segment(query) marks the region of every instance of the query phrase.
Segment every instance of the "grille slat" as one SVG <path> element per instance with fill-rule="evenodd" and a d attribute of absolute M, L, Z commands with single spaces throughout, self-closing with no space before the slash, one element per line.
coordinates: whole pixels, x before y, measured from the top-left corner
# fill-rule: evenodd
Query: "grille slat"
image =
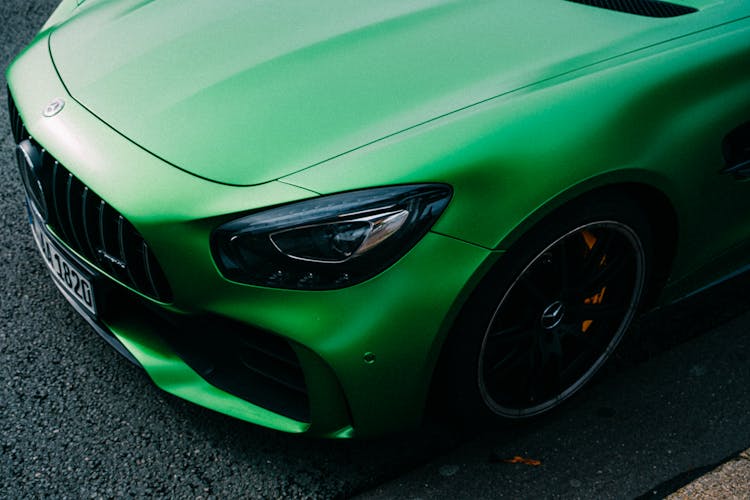
<path fill-rule="evenodd" d="M 129 264 L 125 248 L 124 233 L 125 219 L 120 215 L 118 219 L 118 241 L 119 245 L 120 257 L 122 261 L 125 265 L 125 270 L 129 279 L 131 283 L 138 284 L 131 270 L 131 266 Z"/>
<path fill-rule="evenodd" d="M 256 374 L 284 387 L 288 389 L 302 394 L 306 393 L 306 388 L 303 375 L 299 369 L 298 364 L 292 365 L 279 365 L 274 358 L 263 356 L 260 351 L 252 351 L 246 350 L 240 354 L 240 358 L 245 368 L 249 369 Z"/>
<path fill-rule="evenodd" d="M 90 191 L 88 187 L 84 187 L 82 195 L 82 200 L 81 204 L 82 208 L 82 214 L 83 230 L 88 249 L 91 255 L 96 255 L 96 251 L 94 247 L 91 233 L 89 223 L 89 195 Z"/>
<path fill-rule="evenodd" d="M 8 107 L 11 124 L 11 130 L 16 144 L 20 143 L 23 140 L 29 138 L 22 121 L 19 113 L 13 100 L 10 96 L 10 92 L 8 89 Z"/>
<path fill-rule="evenodd" d="M 64 195 L 60 192 L 65 189 L 61 187 L 61 183 L 65 183 L 60 173 L 61 169 L 58 161 L 54 160 L 53 164 L 51 188 L 52 192 L 52 205 L 54 209 L 55 220 L 57 228 L 66 242 L 71 240 L 68 230 L 68 224 L 67 217 L 63 217 L 64 211 L 64 207 L 62 207 L 62 199 Z"/>
<path fill-rule="evenodd" d="M 158 289 L 151 268 L 149 253 L 144 240 L 142 252 L 144 268 L 146 272 L 147 279 L 153 293 L 158 299 L 159 295 Z"/>
<path fill-rule="evenodd" d="M 128 269 L 139 289 L 151 289 L 146 276 L 146 271 L 140 264 L 142 261 L 142 248 L 139 242 L 140 240 L 138 234 L 134 232 L 132 227 L 125 224 L 123 226 L 123 248 L 125 252 L 126 261 L 128 262 Z"/>
<path fill-rule="evenodd" d="M 115 277 L 123 281 L 127 282 L 125 269 L 125 265 L 119 258 L 118 225 L 118 220 L 119 214 L 113 210 L 110 206 L 105 204 L 104 211 L 106 215 L 105 222 L 107 230 L 105 239 L 107 247 L 101 257 L 109 261 Z"/>
<path fill-rule="evenodd" d="M 303 374 L 299 367 L 299 361 L 291 349 L 279 348 L 278 342 L 260 342 L 257 338 L 251 337 L 241 338 L 239 353 L 240 360 L 246 368 L 261 376 L 296 392 L 305 393 L 306 387 Z"/>
<path fill-rule="evenodd" d="M 102 253 L 106 254 L 107 250 L 104 228 L 105 228 L 104 215 L 106 204 L 101 198 L 97 211 L 97 224 L 100 242 L 100 246 L 97 250 L 95 257 L 97 261 L 101 264 L 112 274 L 114 274 L 113 265 L 109 260 L 103 258 Z"/>
<path fill-rule="evenodd" d="M 138 292 L 162 302 L 172 301 L 171 289 L 155 256 L 143 238 L 128 220 L 100 197 L 55 159 L 29 136 L 12 97 L 8 94 L 8 106 L 13 136 L 17 143 L 29 140 L 40 154 L 40 166 L 34 174 L 39 176 L 47 209 L 47 224 L 58 237 L 90 263 Z"/>
<path fill-rule="evenodd" d="M 82 248 L 83 247 L 77 233 L 76 225 L 74 222 L 74 208 L 71 202 L 72 198 L 73 184 L 74 179 L 71 173 L 68 173 L 68 178 L 66 188 L 66 193 L 67 217 L 68 221 L 73 237 L 78 248 Z"/>
<path fill-rule="evenodd" d="M 282 363 L 292 367 L 298 366 L 298 362 L 293 352 L 289 351 L 280 351 L 277 349 L 270 349 L 259 344 L 255 343 L 248 339 L 243 339 L 242 343 L 245 348 L 253 350 Z"/>

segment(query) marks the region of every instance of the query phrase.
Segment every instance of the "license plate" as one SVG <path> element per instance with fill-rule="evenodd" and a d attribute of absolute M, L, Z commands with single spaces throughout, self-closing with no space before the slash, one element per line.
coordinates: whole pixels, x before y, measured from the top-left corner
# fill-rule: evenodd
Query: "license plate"
<path fill-rule="evenodd" d="M 31 209 L 32 231 L 36 242 L 48 267 L 56 281 L 74 301 L 93 315 L 97 313 L 92 282 L 87 273 L 69 259 L 65 255 L 50 238 L 39 216 Z"/>

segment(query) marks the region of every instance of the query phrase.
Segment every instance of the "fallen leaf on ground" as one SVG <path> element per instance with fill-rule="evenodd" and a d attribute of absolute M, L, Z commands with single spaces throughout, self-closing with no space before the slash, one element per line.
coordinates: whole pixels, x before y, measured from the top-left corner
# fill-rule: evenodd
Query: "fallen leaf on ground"
<path fill-rule="evenodd" d="M 515 456 L 512 458 L 501 458 L 495 455 L 494 454 L 490 461 L 496 462 L 500 462 L 514 464 L 521 464 L 533 466 L 541 466 L 541 461 L 529 458 L 519 456 Z"/>

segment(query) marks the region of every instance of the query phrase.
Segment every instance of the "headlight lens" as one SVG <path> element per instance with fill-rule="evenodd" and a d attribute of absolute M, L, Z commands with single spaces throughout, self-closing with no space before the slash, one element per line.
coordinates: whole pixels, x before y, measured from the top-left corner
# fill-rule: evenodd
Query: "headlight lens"
<path fill-rule="evenodd" d="M 428 230 L 446 207 L 452 192 L 449 186 L 438 184 L 421 184 L 377 188 L 325 196 L 261 211 L 232 221 L 219 227 L 212 236 L 212 250 L 219 269 L 226 278 L 239 282 L 278 288 L 317 290 L 341 288 L 361 282 L 377 274 L 403 256 Z"/>

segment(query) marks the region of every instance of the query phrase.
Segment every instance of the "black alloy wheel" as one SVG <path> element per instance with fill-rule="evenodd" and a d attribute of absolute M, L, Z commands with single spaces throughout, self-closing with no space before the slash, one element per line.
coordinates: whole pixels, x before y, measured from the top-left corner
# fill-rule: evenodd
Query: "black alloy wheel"
<path fill-rule="evenodd" d="M 432 389 L 431 401 L 433 416 L 475 425 L 478 417 L 493 424 L 497 418 L 523 419 L 545 413 L 569 398 L 591 380 L 616 349 L 636 314 L 650 285 L 652 254 L 652 229 L 637 200 L 617 191 L 606 190 L 574 200 L 536 223 L 502 253 L 474 290 L 459 314 L 443 347 Z"/>
<path fill-rule="evenodd" d="M 572 394 L 591 378 L 617 346 L 634 315 L 645 283 L 645 253 L 640 239 L 633 229 L 620 222 L 607 220 L 588 223 L 575 228 L 552 242 L 531 260 L 509 287 L 499 303 L 485 332 L 479 359 L 478 380 L 480 393 L 485 403 L 495 414 L 513 418 L 533 416 L 553 407 Z"/>

